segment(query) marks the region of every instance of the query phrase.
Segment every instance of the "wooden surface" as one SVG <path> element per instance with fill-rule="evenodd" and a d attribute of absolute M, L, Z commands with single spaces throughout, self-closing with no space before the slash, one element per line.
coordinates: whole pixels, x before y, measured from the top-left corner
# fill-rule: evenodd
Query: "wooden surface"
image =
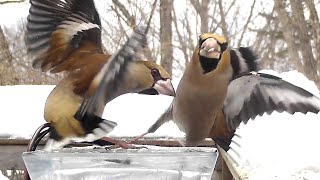
<path fill-rule="evenodd" d="M 222 177 L 224 174 L 226 178 L 223 177 L 222 179 L 225 180 L 229 180 L 230 178 L 229 174 L 230 175 L 232 175 L 234 180 L 246 180 L 249 178 L 244 174 L 242 174 L 239 170 L 239 168 L 224 150 L 219 146 L 217 146 L 218 151 L 220 156 L 223 158 L 225 165 L 226 168 L 224 169 L 222 169 Z M 224 171 L 226 172 L 223 172 Z"/>
<path fill-rule="evenodd" d="M 14 168 L 19 170 L 20 169 L 24 169 L 24 166 L 22 158 L 22 153 L 26 151 L 29 141 L 29 139 L 0 139 L 0 170 L 6 170 Z M 167 138 L 143 138 L 135 143 L 135 144 L 142 145 L 153 145 L 160 146 L 175 147 L 180 146 L 179 139 Z M 203 142 L 200 146 L 214 146 L 214 142 L 209 140 Z M 126 138 L 117 138 L 115 139 L 127 141 L 133 139 L 128 137 Z M 41 142 L 37 149 L 42 149 L 45 142 Z M 77 146 L 81 145 L 89 145 L 87 144 L 72 144 Z"/>

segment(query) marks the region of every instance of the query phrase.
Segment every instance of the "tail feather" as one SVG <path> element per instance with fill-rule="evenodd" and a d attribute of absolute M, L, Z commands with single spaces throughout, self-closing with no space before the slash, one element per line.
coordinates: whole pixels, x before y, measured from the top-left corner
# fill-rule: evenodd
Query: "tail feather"
<path fill-rule="evenodd" d="M 117 124 L 117 123 L 114 122 L 109 120 L 106 120 L 94 115 L 90 115 L 80 121 L 81 125 L 85 132 L 85 136 L 81 137 L 75 136 L 77 135 L 70 137 L 63 137 L 57 133 L 57 132 L 54 127 L 50 126 L 50 135 L 44 149 L 48 151 L 54 149 L 59 149 L 73 142 L 92 142 L 102 138 L 112 131 Z"/>
<path fill-rule="evenodd" d="M 231 139 L 232 138 L 212 138 L 216 144 L 217 144 L 221 147 L 226 151 L 228 151 L 230 149 Z"/>
<path fill-rule="evenodd" d="M 253 71 L 259 71 L 260 68 L 258 62 L 259 57 L 258 57 L 250 47 L 238 47 L 240 48 L 231 49 L 230 52 L 231 59 L 231 63 L 233 70 L 233 76 L 235 77 L 240 75 L 244 73 L 247 73 Z"/>

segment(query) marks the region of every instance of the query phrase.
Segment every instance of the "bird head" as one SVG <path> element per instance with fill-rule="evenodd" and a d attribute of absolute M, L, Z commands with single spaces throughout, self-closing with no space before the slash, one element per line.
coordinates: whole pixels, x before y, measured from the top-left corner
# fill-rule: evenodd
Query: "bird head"
<path fill-rule="evenodd" d="M 225 38 L 216 34 L 212 33 L 206 33 L 199 36 L 199 49 L 198 53 L 199 57 L 199 60 L 203 69 L 205 73 L 209 72 L 216 68 L 221 58 L 221 56 L 228 46 L 228 44 Z"/>
<path fill-rule="evenodd" d="M 175 96 L 175 91 L 173 86 L 171 82 L 171 78 L 169 74 L 159 65 L 153 62 L 149 61 L 135 61 L 129 69 L 130 78 L 132 79 L 130 84 L 134 84 L 135 90 L 137 92 L 141 94 L 156 95 L 160 94 L 172 96 Z"/>

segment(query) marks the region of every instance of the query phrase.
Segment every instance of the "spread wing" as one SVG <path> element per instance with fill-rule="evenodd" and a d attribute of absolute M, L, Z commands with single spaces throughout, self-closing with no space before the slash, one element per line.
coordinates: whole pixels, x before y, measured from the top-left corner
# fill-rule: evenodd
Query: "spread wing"
<path fill-rule="evenodd" d="M 33 67 L 39 67 L 44 71 L 50 70 L 54 73 L 66 70 L 72 70 L 81 67 L 89 58 L 79 58 L 81 53 L 82 56 L 90 54 L 102 54 L 101 37 L 101 25 L 99 16 L 95 8 L 93 0 L 30 0 L 31 6 L 29 12 L 27 27 L 27 34 L 26 41 L 29 52 L 34 54 L 35 58 L 33 62 Z"/>
<path fill-rule="evenodd" d="M 257 115 L 261 115 L 265 113 L 271 113 L 275 111 L 281 112 L 285 111 L 291 114 L 298 112 L 305 113 L 309 112 L 318 113 L 320 110 L 320 99 L 304 89 L 287 82 L 280 78 L 272 75 L 260 73 L 255 74 L 249 73 L 238 78 L 232 81 L 229 86 L 223 109 L 228 124 L 231 129 L 237 128 L 241 122 L 246 123 L 250 118 L 254 119 Z"/>
<path fill-rule="evenodd" d="M 124 46 L 113 56 L 110 59 L 102 68 L 98 75 L 94 79 L 86 96 L 81 105 L 79 109 L 75 115 L 76 119 L 91 118 L 87 116 L 92 116 L 102 105 L 102 107 L 116 95 L 119 85 L 125 74 L 127 67 L 128 62 L 134 61 L 135 53 L 142 49 L 146 42 L 146 35 L 141 28 L 136 28 L 132 36 L 128 40 Z"/>
<path fill-rule="evenodd" d="M 101 39 L 101 26 L 100 19 L 93 0 L 30 0 L 31 5 L 28 18 L 27 27 L 26 42 L 29 54 L 33 56 L 33 67 L 42 69 L 42 71 L 49 71 L 55 73 L 65 71 L 69 73 L 69 79 L 74 85 L 74 93 L 81 95 L 85 94 L 93 79 L 110 57 L 110 55 L 103 54 Z"/>

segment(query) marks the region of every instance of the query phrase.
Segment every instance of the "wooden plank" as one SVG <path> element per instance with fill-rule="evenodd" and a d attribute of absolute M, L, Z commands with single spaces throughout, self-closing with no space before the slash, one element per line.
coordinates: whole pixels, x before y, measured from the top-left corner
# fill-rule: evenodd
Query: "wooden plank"
<path fill-rule="evenodd" d="M 26 151 L 27 147 L 26 145 L 0 145 L 0 170 L 6 170 L 14 168 L 18 170 L 20 170 L 24 169 L 24 164 L 22 158 L 22 152 Z M 40 148 L 42 148 L 41 146 Z"/>
<path fill-rule="evenodd" d="M 31 140 L 29 139 L 12 139 L 0 138 L 0 146 L 13 145 L 24 145 L 22 146 L 28 145 L 29 141 Z M 41 140 L 40 144 L 44 144 L 43 140 L 42 142 Z"/>
<path fill-rule="evenodd" d="M 221 156 L 225 162 L 234 179 L 237 180 L 248 180 L 248 178 L 245 174 L 241 173 L 238 166 L 234 163 L 232 159 L 221 147 L 217 145 L 218 153 L 219 151 L 219 156 Z"/>

